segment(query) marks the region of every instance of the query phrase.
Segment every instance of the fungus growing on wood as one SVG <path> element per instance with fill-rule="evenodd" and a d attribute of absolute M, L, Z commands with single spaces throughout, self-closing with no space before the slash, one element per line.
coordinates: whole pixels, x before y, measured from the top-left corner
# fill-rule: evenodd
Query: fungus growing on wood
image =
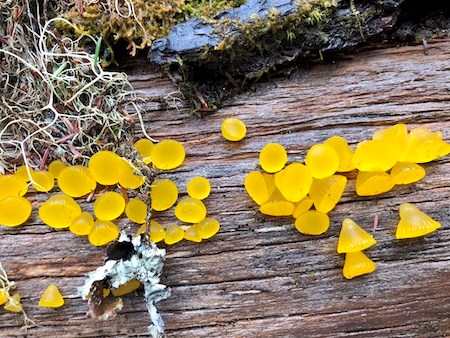
<path fill-rule="evenodd" d="M 26 222 L 31 215 L 32 207 L 31 203 L 27 199 L 23 197 L 17 196 L 11 196 L 0 200 L 0 224 L 6 226 L 10 227 L 14 227 L 22 224 Z"/>
<path fill-rule="evenodd" d="M 348 143 L 346 139 L 340 136 L 333 136 L 329 138 L 323 143 L 332 147 L 336 152 L 338 156 L 339 160 L 339 164 L 336 172 L 347 172 L 356 168 L 353 162 L 353 152 Z"/>
<path fill-rule="evenodd" d="M 176 243 L 180 241 L 184 238 L 184 231 L 178 224 L 174 224 L 172 223 L 167 226 L 165 230 L 165 234 L 164 241 L 166 244 L 171 245 Z"/>
<path fill-rule="evenodd" d="M 316 210 L 308 210 L 297 217 L 295 221 L 295 226 L 297 230 L 301 233 L 308 235 L 319 235 L 325 233 L 328 229 L 330 224 L 330 220 L 327 214 Z"/>
<path fill-rule="evenodd" d="M 152 141 L 148 139 L 140 139 L 134 143 L 134 146 L 139 153 L 143 160 L 145 164 L 150 164 L 152 161 L 152 157 L 151 157 L 154 145 Z"/>
<path fill-rule="evenodd" d="M 343 274 L 346 279 L 351 279 L 358 276 L 372 273 L 376 268 L 376 264 L 368 257 L 361 251 L 357 251 L 355 252 L 350 252 L 346 253 L 345 257 L 345 261 L 343 269 Z"/>
<path fill-rule="evenodd" d="M 95 181 L 103 185 L 113 185 L 118 183 L 119 179 L 119 169 L 122 159 L 115 152 L 103 150 L 96 153 L 89 159 L 88 166 L 91 174 Z"/>
<path fill-rule="evenodd" d="M 151 199 L 151 206 L 153 210 L 158 211 L 162 211 L 166 210 L 170 208 L 174 205 L 178 198 L 178 189 L 176 185 L 172 180 L 168 179 L 155 179 L 152 184 L 150 193 Z"/>
<path fill-rule="evenodd" d="M 403 184 L 410 184 L 418 181 L 422 179 L 426 174 L 426 172 L 424 168 L 418 164 L 410 162 L 397 162 L 391 170 L 390 172 L 390 176 L 392 179 L 393 183 L 398 185 Z"/>
<path fill-rule="evenodd" d="M 339 253 L 346 253 L 360 251 L 364 250 L 377 243 L 376 242 L 375 238 L 364 230 L 356 223 L 352 220 L 348 218 L 345 218 L 342 224 L 342 227 L 339 236 L 337 251 Z"/>
<path fill-rule="evenodd" d="M 287 161 L 287 153 L 285 149 L 281 144 L 275 143 L 269 143 L 264 146 L 261 150 L 259 156 L 259 162 L 262 169 L 268 173 L 274 173 L 282 170 L 285 165 Z"/>
<path fill-rule="evenodd" d="M 383 171 L 370 171 L 366 172 L 362 171 L 359 171 L 356 178 L 356 193 L 360 196 L 372 196 L 384 193 L 391 190 L 395 185 L 391 176 L 387 173 Z"/>
<path fill-rule="evenodd" d="M 243 139 L 246 135 L 247 130 L 245 125 L 240 119 L 236 118 L 227 118 L 222 122 L 221 129 L 222 135 L 226 140 L 231 141 L 239 141 Z"/>
<path fill-rule="evenodd" d="M 94 220 L 92 216 L 89 212 L 83 211 L 81 214 L 74 218 L 72 222 L 69 227 L 69 230 L 73 233 L 80 236 L 85 236 L 89 234 L 92 229 L 94 225 Z"/>
<path fill-rule="evenodd" d="M 58 176 L 58 185 L 62 192 L 69 196 L 74 197 L 80 197 L 88 194 L 92 192 L 96 189 L 97 183 L 94 179 L 90 172 L 89 168 L 79 165 L 64 167 L 60 172 Z"/>
<path fill-rule="evenodd" d="M 63 306 L 65 302 L 58 288 L 55 284 L 50 284 L 45 290 L 44 292 L 39 300 L 38 305 L 39 307 L 52 308 L 58 308 Z"/>
<path fill-rule="evenodd" d="M 220 224 L 216 219 L 209 217 L 207 217 L 195 225 L 198 236 L 202 239 L 208 239 L 214 236 L 220 229 Z"/>
<path fill-rule="evenodd" d="M 313 178 L 320 179 L 328 177 L 332 175 L 336 172 L 339 167 L 339 163 L 340 163 L 338 154 L 332 146 L 328 144 L 324 143 L 322 144 L 315 144 L 309 149 L 305 158 L 305 163 L 311 174 Z"/>
<path fill-rule="evenodd" d="M 75 218 L 81 214 L 81 209 L 77 202 L 70 197 L 64 194 L 58 194 L 51 197 L 41 204 L 38 212 L 41 219 L 44 223 L 53 228 L 60 229 L 69 227 Z"/>
<path fill-rule="evenodd" d="M 169 170 L 174 169 L 180 166 L 183 162 L 185 158 L 185 151 L 183 145 L 179 142 L 175 140 L 170 139 L 166 139 L 161 141 L 154 145 L 152 152 L 152 162 L 155 167 L 162 170 Z"/>
<path fill-rule="evenodd" d="M 188 223 L 197 223 L 204 219 L 206 216 L 207 211 L 205 206 L 203 202 L 197 199 L 189 197 L 184 197 L 176 206 L 174 212 L 176 218 L 183 222 Z"/>
<path fill-rule="evenodd" d="M 31 182 L 36 191 L 43 192 L 49 192 L 54 186 L 54 176 L 48 171 L 39 171 L 33 173 Z"/>
<path fill-rule="evenodd" d="M 313 201 L 315 209 L 323 213 L 327 213 L 334 208 L 341 198 L 347 183 L 347 177 L 340 175 L 334 175 L 321 179 L 314 179 L 310 188 L 309 195 Z"/>
<path fill-rule="evenodd" d="M 117 226 L 113 222 L 106 220 L 95 220 L 94 225 L 88 235 L 88 239 L 91 244 L 95 246 L 102 246 L 107 244 L 111 242 L 116 239 L 119 235 L 119 230 Z"/>
<path fill-rule="evenodd" d="M 402 203 L 399 208 L 400 220 L 397 227 L 396 234 L 396 239 L 403 239 L 424 236 L 440 228 L 442 225 L 421 211 L 415 206 L 409 203 Z"/>
<path fill-rule="evenodd" d="M 313 180 L 310 171 L 307 166 L 301 163 L 292 163 L 285 168 L 281 171 L 275 174 L 275 182 L 276 186 L 286 200 L 292 202 L 297 202 L 301 200 L 309 193 Z"/>
<path fill-rule="evenodd" d="M 207 178 L 198 176 L 191 179 L 189 181 L 187 185 L 187 192 L 190 197 L 197 199 L 202 200 L 208 197 L 210 193 L 211 189 L 211 187 L 209 182 Z"/>
<path fill-rule="evenodd" d="M 28 190 L 28 186 L 26 180 L 20 176 L 8 174 L 9 175 L 0 175 L 0 200 L 12 196 L 21 196 L 25 195 Z"/>
<path fill-rule="evenodd" d="M 127 203 L 125 209 L 125 213 L 128 218 L 133 222 L 140 224 L 142 224 L 146 222 L 147 214 L 147 204 L 137 197 L 130 199 Z"/>
<path fill-rule="evenodd" d="M 96 217 L 100 220 L 105 220 L 110 221 L 115 219 L 119 217 L 123 213 L 125 209 L 126 203 L 123 196 L 116 192 L 112 191 L 108 191 L 97 197 L 94 203 L 93 210 Z"/>

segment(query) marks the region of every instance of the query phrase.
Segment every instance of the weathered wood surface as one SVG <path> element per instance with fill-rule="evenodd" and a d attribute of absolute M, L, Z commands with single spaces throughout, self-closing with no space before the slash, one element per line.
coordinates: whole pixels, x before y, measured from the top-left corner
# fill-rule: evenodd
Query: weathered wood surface
<path fill-rule="evenodd" d="M 445 337 L 450 335 L 450 156 L 425 165 L 428 175 L 417 184 L 397 188 L 377 198 L 358 197 L 354 191 L 354 173 L 349 174 L 349 184 L 342 201 L 330 214 L 332 225 L 326 234 L 316 237 L 303 236 L 296 231 L 291 218 L 271 218 L 262 216 L 244 191 L 243 180 L 246 173 L 257 168 L 258 151 L 268 142 L 280 142 L 286 146 L 290 161 L 302 160 L 311 145 L 336 134 L 345 136 L 353 145 L 369 136 L 378 128 L 401 122 L 413 127 L 420 125 L 443 131 L 444 140 L 450 141 L 450 39 L 430 43 L 429 55 L 424 55 L 422 46 L 394 48 L 362 52 L 345 60 L 296 71 L 287 78 L 271 80 L 258 86 L 253 92 L 241 96 L 216 113 L 201 119 L 188 115 L 186 109 L 167 109 L 156 102 L 149 104 L 146 116 L 148 133 L 157 138 L 176 138 L 185 144 L 188 158 L 181 168 L 161 176 L 173 178 L 183 191 L 188 178 L 202 174 L 210 179 L 213 191 L 207 202 L 209 213 L 220 220 L 222 226 L 219 235 L 200 244 L 183 242 L 169 247 L 162 281 L 172 288 L 173 296 L 158 305 L 166 322 L 167 337 Z M 111 322 L 98 322 L 85 318 L 86 304 L 76 294 L 76 287 L 83 283 L 83 275 L 102 263 L 104 251 L 65 231 L 53 231 L 39 222 L 35 207 L 31 224 L 18 229 L 0 228 L 0 258 L 11 278 L 16 281 L 28 313 L 40 325 L 25 333 L 30 337 L 109 336 L 145 336 L 149 320 L 140 294 L 125 297 L 125 309 Z M 375 214 L 380 218 L 375 234 L 378 243 L 367 252 L 378 265 L 373 274 L 347 281 L 342 276 L 343 257 L 336 254 L 337 237 L 342 219 L 349 216 L 371 232 Z M 422 239 L 400 242 L 394 239 L 399 204 L 410 201 L 442 223 L 442 229 Z M 147 72 L 143 63 L 129 70 L 133 84 L 153 99 L 167 95 L 175 90 L 167 79 Z M 219 132 L 222 119 L 232 116 L 241 118 L 248 126 L 248 137 L 240 143 L 230 143 L 223 140 Z M 41 309 L 35 306 L 42 291 L 51 281 L 58 284 L 66 298 L 66 306 L 56 311 Z M 23 336 L 20 317 L 0 310 L 0 336 Z M 166 224 L 174 219 L 170 213 L 161 213 L 155 217 Z M 38 196 L 31 196 L 37 207 Z M 90 211 L 93 205 L 83 204 Z"/>

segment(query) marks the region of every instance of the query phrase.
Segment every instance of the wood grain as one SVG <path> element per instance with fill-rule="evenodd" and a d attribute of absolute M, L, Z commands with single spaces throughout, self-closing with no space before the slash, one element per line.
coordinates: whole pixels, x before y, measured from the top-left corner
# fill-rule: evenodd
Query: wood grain
<path fill-rule="evenodd" d="M 172 288 L 172 296 L 158 305 L 165 319 L 167 337 L 443 337 L 450 336 L 450 156 L 425 165 L 427 176 L 416 184 L 400 187 L 376 198 L 358 197 L 354 191 L 355 173 L 348 173 L 349 183 L 342 200 L 330 214 L 332 225 L 326 234 L 316 237 L 303 236 L 296 231 L 291 218 L 274 218 L 263 216 L 245 193 L 242 182 L 247 172 L 258 168 L 258 152 L 267 142 L 279 142 L 287 148 L 290 161 L 303 161 L 309 147 L 333 135 L 343 135 L 353 145 L 369 137 L 378 128 L 404 122 L 411 127 L 422 125 L 442 132 L 445 140 L 450 142 L 450 39 L 432 42 L 427 56 L 419 46 L 364 51 L 332 62 L 296 70 L 287 77 L 269 79 L 231 101 L 221 110 L 203 119 L 190 115 L 184 102 L 175 99 L 180 95 L 166 78 L 148 71 L 146 63 L 138 60 L 127 71 L 134 86 L 152 101 L 145 106 L 146 131 L 156 139 L 175 138 L 184 143 L 187 154 L 186 162 L 181 168 L 159 176 L 174 179 L 185 196 L 186 182 L 193 176 L 202 175 L 210 179 L 213 190 L 206 203 L 210 215 L 220 220 L 222 229 L 213 239 L 197 244 L 185 241 L 169 247 L 162 281 Z M 111 322 L 99 322 L 85 318 L 86 304 L 76 295 L 76 288 L 83 283 L 83 275 L 103 262 L 105 250 L 93 248 L 84 238 L 75 237 L 67 231 L 53 231 L 39 221 L 37 214 L 40 196 L 29 194 L 34 206 L 31 223 L 18 229 L 0 228 L 0 260 L 23 296 L 26 311 L 40 325 L 26 332 L 21 331 L 21 317 L 0 310 L 0 336 L 54 337 L 127 336 L 145 336 L 149 320 L 140 292 L 124 298 L 125 309 Z M 349 216 L 371 232 L 375 215 L 379 216 L 379 224 L 374 234 L 378 243 L 366 252 L 378 264 L 373 274 L 346 281 L 342 275 L 343 256 L 336 254 L 337 236 L 343 219 Z M 394 237 L 399 204 L 411 201 L 442 224 L 442 229 L 424 238 L 399 242 Z M 238 117 L 246 123 L 249 135 L 240 143 L 228 143 L 220 136 L 220 125 L 225 117 Z M 36 304 L 44 288 L 54 281 L 66 297 L 66 306 L 56 311 L 37 308 Z M 155 218 L 165 224 L 175 221 L 171 212 L 156 213 Z M 118 225 L 131 230 L 138 227 L 121 220 Z M 92 210 L 92 205 L 84 202 L 83 209 Z"/>

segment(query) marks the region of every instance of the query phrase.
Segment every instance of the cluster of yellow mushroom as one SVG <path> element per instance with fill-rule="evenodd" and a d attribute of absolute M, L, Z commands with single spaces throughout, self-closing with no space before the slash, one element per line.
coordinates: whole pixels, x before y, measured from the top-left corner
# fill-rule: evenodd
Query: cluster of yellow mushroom
<path fill-rule="evenodd" d="M 359 143 L 354 152 L 342 136 L 329 137 L 325 142 L 313 145 L 306 154 L 305 163 L 295 162 L 287 165 L 288 157 L 284 147 L 277 143 L 269 143 L 262 148 L 259 155 L 259 161 L 262 171 L 252 171 L 246 175 L 244 185 L 248 194 L 258 205 L 261 213 L 272 216 L 294 216 L 295 226 L 299 232 L 309 235 L 319 235 L 327 231 L 331 221 L 327 214 L 336 206 L 344 192 L 347 182 L 347 177 L 335 173 L 348 172 L 357 168 L 356 193 L 360 196 L 371 196 L 386 192 L 396 185 L 416 182 L 425 176 L 425 169 L 418 164 L 435 160 L 450 153 L 450 144 L 443 141 L 441 132 L 433 132 L 424 127 L 415 128 L 409 132 L 404 124 L 398 124 L 388 128 L 377 130 L 373 135 L 372 139 Z M 338 253 L 346 253 L 346 262 L 344 266 L 344 277 L 349 278 L 374 271 L 376 266 L 362 251 L 375 243 L 374 238 L 349 219 L 345 219 L 339 242 Z M 400 205 L 400 219 L 396 234 L 397 239 L 423 236 L 439 228 L 440 224 L 409 203 Z M 366 241 L 366 247 L 362 248 L 361 240 Z"/>
<path fill-rule="evenodd" d="M 215 235 L 219 230 L 220 226 L 219 222 L 215 219 L 207 216 L 207 210 L 203 200 L 209 196 L 211 189 L 210 182 L 204 177 L 199 176 L 191 178 L 187 184 L 187 192 L 188 196 L 181 199 L 177 202 L 179 193 L 177 185 L 171 179 L 157 179 L 152 183 L 151 193 L 152 209 L 156 211 L 165 211 L 175 206 L 174 211 L 175 218 L 187 225 L 180 225 L 176 223 L 171 223 L 164 228 L 160 223 L 152 220 L 149 227 L 151 240 L 156 243 L 162 241 L 169 245 L 174 244 L 184 239 L 195 242 L 200 242 L 204 239 L 208 239 Z M 147 225 L 143 224 L 137 233 L 144 232 Z"/>

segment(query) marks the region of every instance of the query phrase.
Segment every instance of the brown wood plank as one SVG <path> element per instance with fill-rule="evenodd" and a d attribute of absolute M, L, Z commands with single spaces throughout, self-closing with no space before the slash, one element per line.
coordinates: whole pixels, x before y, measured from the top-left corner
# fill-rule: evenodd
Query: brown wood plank
<path fill-rule="evenodd" d="M 247 172 L 258 168 L 258 152 L 267 142 L 279 142 L 286 146 L 290 161 L 303 161 L 309 147 L 333 135 L 343 135 L 353 144 L 369 137 L 378 128 L 401 122 L 413 127 L 421 125 L 443 132 L 445 141 L 450 142 L 450 39 L 430 43 L 429 55 L 424 55 L 421 46 L 394 48 L 365 51 L 335 62 L 297 70 L 286 78 L 275 78 L 257 85 L 253 91 L 240 96 L 212 115 L 202 118 L 192 116 L 183 102 L 171 100 L 177 96 L 176 90 L 165 77 L 148 72 L 146 63 L 138 60 L 127 71 L 134 86 L 154 102 L 148 102 L 145 116 L 147 132 L 155 138 L 176 138 L 184 143 L 188 155 L 182 168 L 159 175 L 174 179 L 183 193 L 189 178 L 200 174 L 209 178 L 213 189 L 207 203 L 209 214 L 221 220 L 221 231 L 214 238 L 199 244 L 183 242 L 169 247 L 162 281 L 172 288 L 173 296 L 158 304 L 166 323 L 167 337 L 271 337 L 280 336 L 303 337 L 445 337 L 450 335 L 450 156 L 425 165 L 427 176 L 419 183 L 395 189 L 377 198 L 359 197 L 354 192 L 355 173 L 348 174 L 349 184 L 341 202 L 330 214 L 332 225 L 326 234 L 316 237 L 303 236 L 296 231 L 291 218 L 272 218 L 263 216 L 245 193 L 242 182 Z M 20 329 L 20 317 L 0 310 L 0 336 L 60 337 L 85 336 L 128 336 L 145 335 L 149 320 L 140 293 L 124 298 L 125 309 L 111 322 L 99 322 L 85 318 L 86 304 L 76 295 L 76 287 L 83 283 L 83 275 L 103 262 L 104 249 L 93 248 L 84 238 L 78 238 L 66 231 L 53 231 L 39 221 L 36 210 L 43 196 L 30 194 L 34 207 L 31 224 L 17 229 L 0 228 L 0 259 L 12 280 L 16 281 L 28 314 L 41 325 L 26 332 Z M 336 254 L 337 237 L 343 218 L 350 217 L 371 231 L 375 213 L 380 219 L 375 235 L 378 242 L 367 254 L 378 264 L 373 274 L 347 281 L 342 276 L 343 257 Z M 442 223 L 442 229 L 422 239 L 400 242 L 393 237 L 398 219 L 398 205 L 410 201 Z M 232 116 L 241 118 L 247 124 L 248 136 L 241 143 L 230 143 L 223 140 L 219 132 L 222 119 Z M 43 289 L 51 282 L 58 284 L 66 298 L 66 306 L 55 311 L 38 308 L 36 304 Z M 175 220 L 170 211 L 154 215 L 164 224 Z M 124 228 L 138 228 L 122 219 L 118 224 Z M 84 202 L 83 209 L 92 210 L 92 205 Z M 159 101 L 167 95 L 168 106 Z"/>

